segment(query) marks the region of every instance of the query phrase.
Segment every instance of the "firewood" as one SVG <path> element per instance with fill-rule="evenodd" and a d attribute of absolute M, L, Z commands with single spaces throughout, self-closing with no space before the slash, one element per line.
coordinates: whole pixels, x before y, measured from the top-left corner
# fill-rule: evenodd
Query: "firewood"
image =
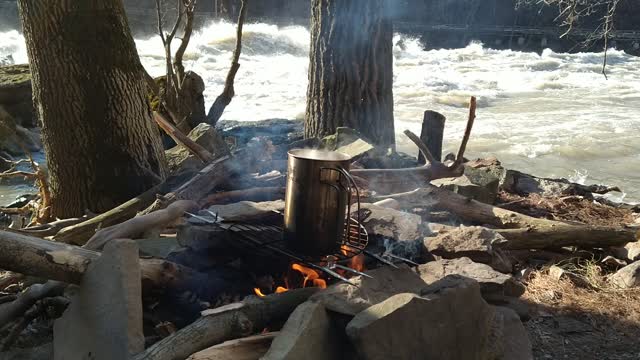
<path fill-rule="evenodd" d="M 4 269 L 23 274 L 69 283 L 78 284 L 91 261 L 99 257 L 101 253 L 72 245 L 49 241 L 38 238 L 0 230 L 0 263 Z M 140 259 L 143 285 L 144 288 L 176 288 L 198 274 L 192 269 L 160 259 Z"/>
<path fill-rule="evenodd" d="M 271 325 L 285 320 L 295 309 L 299 305 L 304 302 L 319 289 L 315 288 L 302 288 L 258 298 L 254 296 L 247 297 L 244 301 L 203 312 L 203 316 L 188 326 L 174 333 L 153 345 L 145 351 L 135 356 L 133 360 L 163 360 L 184 359 L 197 352 L 222 342 L 242 337 L 259 332 Z"/>
<path fill-rule="evenodd" d="M 204 197 L 216 187 L 228 180 L 232 174 L 243 168 L 246 157 L 241 153 L 237 153 L 235 157 L 225 156 L 216 160 L 201 170 L 193 177 L 171 192 L 165 195 L 166 201 L 157 201 L 158 194 L 167 192 L 168 183 L 158 185 L 135 198 L 109 211 L 82 223 L 64 228 L 52 238 L 59 242 L 81 245 L 94 235 L 97 228 L 110 226 L 132 218 L 139 212 L 144 215 L 163 208 L 175 200 L 198 200 Z"/>
<path fill-rule="evenodd" d="M 280 199 L 284 199 L 285 191 L 285 187 L 263 187 L 229 191 L 211 194 L 199 203 L 203 206 L 201 207 L 206 207 L 217 204 L 225 204 L 242 201 L 268 201 Z"/>
<path fill-rule="evenodd" d="M 181 200 L 172 204 L 165 209 L 159 210 L 143 216 L 135 217 L 124 222 L 110 227 L 99 230 L 95 235 L 91 237 L 84 247 L 93 250 L 100 250 L 110 240 L 122 238 L 134 238 L 135 235 L 157 228 L 169 225 L 184 215 L 185 211 L 193 211 L 199 207 L 194 201 Z"/>
<path fill-rule="evenodd" d="M 567 246 L 598 247 L 622 246 L 627 243 L 637 241 L 637 229 L 622 227 L 611 227 L 588 224 L 566 222 L 536 218 L 476 201 L 448 190 L 429 185 L 406 193 L 377 197 L 376 199 L 392 198 L 398 200 L 404 207 L 428 205 L 433 208 L 448 211 L 465 220 L 480 224 L 487 224 L 499 228 L 498 232 L 508 240 L 502 247 L 506 249 L 534 249 L 557 248 Z"/>

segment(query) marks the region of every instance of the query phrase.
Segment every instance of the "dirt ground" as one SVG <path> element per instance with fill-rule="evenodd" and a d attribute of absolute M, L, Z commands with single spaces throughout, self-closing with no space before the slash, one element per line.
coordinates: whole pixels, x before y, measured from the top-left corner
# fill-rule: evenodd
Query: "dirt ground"
<path fill-rule="evenodd" d="M 640 288 L 625 290 L 614 289 L 606 282 L 606 278 L 595 263 L 591 263 L 572 270 L 587 280 L 587 284 L 576 285 L 569 279 L 556 280 L 544 270 L 534 273 L 527 284 L 527 291 L 523 298 L 530 306 L 531 319 L 524 324 L 530 335 L 535 359 L 625 360 L 630 359 L 640 359 Z"/>
<path fill-rule="evenodd" d="M 501 191 L 498 195 L 496 205 L 502 208 L 539 218 L 597 224 L 603 226 L 616 226 L 633 224 L 639 216 L 629 209 L 612 207 L 595 202 L 593 200 L 577 196 L 553 197 L 543 197 L 538 194 L 531 194 L 525 197 L 518 195 Z"/>

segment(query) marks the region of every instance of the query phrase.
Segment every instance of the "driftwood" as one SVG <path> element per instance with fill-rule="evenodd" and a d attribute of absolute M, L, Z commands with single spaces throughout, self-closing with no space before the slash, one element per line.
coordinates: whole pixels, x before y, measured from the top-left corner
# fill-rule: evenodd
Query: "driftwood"
<path fill-rule="evenodd" d="M 454 162 L 450 165 L 446 165 L 435 158 L 431 153 L 427 146 L 422 142 L 418 136 L 408 130 L 404 132 L 418 147 L 427 162 L 424 166 L 412 168 L 392 169 L 354 169 L 350 171 L 352 175 L 367 182 L 370 189 L 385 192 L 396 190 L 400 188 L 405 189 L 420 187 L 436 179 L 461 176 L 464 171 L 462 164 L 464 160 L 464 154 L 471 132 L 475 120 L 476 102 L 475 96 L 470 101 L 469 116 L 465 133 L 456 158 Z"/>
<path fill-rule="evenodd" d="M 215 125 L 222 115 L 226 107 L 231 101 L 235 94 L 234 85 L 235 76 L 240 67 L 239 60 L 242 47 L 242 32 L 243 26 L 247 12 L 247 4 L 248 0 L 242 0 L 237 23 L 236 40 L 236 44 L 232 59 L 232 63 L 226 78 L 224 88 L 222 92 L 215 100 L 211 106 L 207 115 L 206 121 L 208 124 Z"/>
<path fill-rule="evenodd" d="M 176 201 L 164 209 L 139 217 L 135 217 L 124 222 L 110 227 L 99 230 L 95 235 L 91 237 L 84 247 L 93 250 L 100 250 L 110 240 L 122 238 L 134 238 L 134 236 L 157 228 L 167 226 L 183 216 L 186 211 L 194 211 L 199 207 L 194 201 Z"/>
<path fill-rule="evenodd" d="M 54 221 L 44 224 L 42 224 L 21 229 L 8 229 L 6 230 L 42 238 L 49 236 L 52 236 L 56 234 L 61 230 L 66 227 L 72 226 L 86 221 L 90 219 L 90 217 L 85 215 L 84 217 L 64 219 Z"/>
<path fill-rule="evenodd" d="M 157 124 L 178 144 L 179 144 L 185 148 L 192 154 L 199 158 L 203 163 L 207 163 L 211 162 L 216 158 L 206 149 L 192 140 L 167 120 L 158 112 L 154 112 L 153 117 Z"/>
<path fill-rule="evenodd" d="M 421 141 L 427 145 L 427 147 L 437 161 L 441 161 L 442 157 L 443 136 L 445 127 L 446 117 L 438 112 L 427 110 L 424 114 L 420 137 Z M 421 150 L 418 155 L 418 162 L 421 164 L 425 164 L 426 160 Z"/>
<path fill-rule="evenodd" d="M 99 252 L 71 245 L 49 241 L 38 238 L 0 230 L 0 263 L 3 269 L 23 274 L 70 283 L 78 284 L 91 261 L 95 260 L 100 256 Z M 147 288 L 151 286 L 155 288 L 178 288 L 189 279 L 198 274 L 193 270 L 177 264 L 158 259 L 140 259 L 143 285 Z"/>
<path fill-rule="evenodd" d="M 177 200 L 197 200 L 201 199 L 218 186 L 226 181 L 238 170 L 245 168 L 243 163 L 247 161 L 242 152 L 237 152 L 236 157 L 228 156 L 221 157 L 205 167 L 189 180 L 181 184 L 178 188 L 158 199 L 158 194 L 163 193 L 168 186 L 166 182 L 156 186 L 135 198 L 107 212 L 79 224 L 64 228 L 53 237 L 55 241 L 81 245 L 95 234 L 96 229 L 106 227 L 123 222 L 137 215 L 145 215 L 160 209 Z"/>
<path fill-rule="evenodd" d="M 276 187 L 263 187 L 229 191 L 211 194 L 199 203 L 202 207 L 206 207 L 217 204 L 225 204 L 242 201 L 268 201 L 280 199 L 284 199 L 285 191 L 284 187 L 274 186 Z"/>
<path fill-rule="evenodd" d="M 63 228 L 53 238 L 55 241 L 73 244 L 82 244 L 88 240 L 95 232 L 100 227 L 104 227 L 119 223 L 135 216 L 137 212 L 142 210 L 151 205 L 156 198 L 156 196 L 162 189 L 164 184 L 159 184 L 148 190 L 142 194 L 120 205 L 115 208 L 81 223 Z"/>
<path fill-rule="evenodd" d="M 272 324 L 286 320 L 299 304 L 303 303 L 319 289 L 315 288 L 302 288 L 258 298 L 252 295 L 241 302 L 203 312 L 203 316 L 188 326 L 174 333 L 148 348 L 147 350 L 135 356 L 133 360 L 164 360 L 183 359 L 194 353 L 225 341 L 247 336 L 261 331 Z"/>
<path fill-rule="evenodd" d="M 619 228 L 577 223 L 572 223 L 536 218 L 483 203 L 468 198 L 448 190 L 429 185 L 429 186 L 405 193 L 379 197 L 374 200 L 390 198 L 400 201 L 403 207 L 427 205 L 436 209 L 449 211 L 461 219 L 484 225 L 490 225 L 500 229 L 496 230 L 503 235 L 508 241 L 502 246 L 506 249 L 534 249 L 557 248 L 568 246 L 591 247 L 600 247 L 621 246 L 637 240 L 637 230 L 624 227 Z"/>
<path fill-rule="evenodd" d="M 18 295 L 16 299 L 11 302 L 5 303 L 0 305 L 0 329 L 21 316 L 41 299 L 50 296 L 61 295 L 66 285 L 67 284 L 57 281 L 49 281 L 43 284 L 35 284 L 31 286 L 23 292 Z"/>
<path fill-rule="evenodd" d="M 191 355 L 187 360 L 259 360 L 268 351 L 273 340 L 278 334 L 278 332 L 271 332 L 228 341 Z"/>

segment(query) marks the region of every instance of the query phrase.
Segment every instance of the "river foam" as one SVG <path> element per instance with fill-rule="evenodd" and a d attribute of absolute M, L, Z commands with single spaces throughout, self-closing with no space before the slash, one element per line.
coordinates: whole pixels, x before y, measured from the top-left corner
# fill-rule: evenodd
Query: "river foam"
<path fill-rule="evenodd" d="M 461 139 L 466 119 L 466 105 L 471 94 L 478 97 L 478 115 L 467 153 L 468 157 L 496 156 L 508 166 L 541 176 L 569 177 L 573 176 L 587 182 L 598 182 L 621 186 L 628 194 L 627 200 L 640 200 L 640 120 L 637 115 L 640 104 L 640 59 L 616 50 L 608 51 L 608 81 L 602 74 L 602 53 L 556 53 L 547 49 L 540 54 L 489 49 L 478 43 L 459 49 L 426 51 L 417 39 L 397 33 L 394 37 L 394 89 L 396 125 L 399 149 L 416 152 L 401 132 L 407 128 L 418 133 L 424 109 L 432 109 L 445 114 L 448 119 L 445 135 L 445 151 L 455 151 Z M 250 120 L 273 118 L 302 118 L 305 108 L 310 31 L 300 26 L 280 27 L 268 24 L 247 24 L 244 29 L 241 65 L 235 84 L 236 96 L 223 115 L 223 119 Z M 235 43 L 235 25 L 224 22 L 217 22 L 204 27 L 193 36 L 185 57 L 185 67 L 200 74 L 206 82 L 205 98 L 208 107 L 222 89 Z M 149 39 L 136 39 L 137 48 L 144 65 L 152 75 L 162 75 L 164 63 L 161 43 L 157 36 Z M 11 54 L 16 62 L 26 62 L 26 52 L 21 35 L 13 31 L 0 34 L 0 57 Z"/>

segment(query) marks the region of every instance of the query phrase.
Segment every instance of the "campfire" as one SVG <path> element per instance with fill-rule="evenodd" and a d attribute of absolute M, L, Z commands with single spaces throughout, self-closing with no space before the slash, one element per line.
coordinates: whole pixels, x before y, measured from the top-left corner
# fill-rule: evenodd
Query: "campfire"
<path fill-rule="evenodd" d="M 471 354 L 482 354 L 481 358 L 530 358 L 531 347 L 519 316 L 507 307 L 526 291 L 516 272 L 525 262 L 513 263 L 515 256 L 550 247 L 575 245 L 597 247 L 621 245 L 634 240 L 635 232 L 628 228 L 606 227 L 537 218 L 471 199 L 487 194 L 460 194 L 460 181 L 478 171 L 503 169 L 499 163 L 486 160 L 471 162 L 463 158 L 475 116 L 473 106 L 457 157 L 444 163 L 434 157 L 422 139 L 407 130 L 406 135 L 415 142 L 428 164 L 399 168 L 378 168 L 367 166 L 367 157 L 398 161 L 390 155 L 375 154 L 357 138 L 340 149 L 298 148 L 286 143 L 279 149 L 269 140 L 259 139 L 230 156 L 219 158 L 155 201 L 130 220 L 118 221 L 123 209 L 99 216 L 100 222 L 114 223 L 88 236 L 98 224 L 94 219 L 64 228 L 54 236 L 55 242 L 34 238 L 32 233 L 3 232 L 5 252 L 0 252 L 0 262 L 9 270 L 52 279 L 39 287 L 31 287 L 10 299 L 9 306 L 0 306 L 0 320 L 20 318 L 22 309 L 34 307 L 26 316 L 39 316 L 52 306 L 65 313 L 57 322 L 54 339 L 59 349 L 67 342 L 80 342 L 71 359 L 95 348 L 129 355 L 131 347 L 138 349 L 135 359 L 202 359 L 219 354 L 232 357 L 245 350 L 256 359 L 300 359 L 312 352 L 319 359 L 436 358 L 465 359 Z M 100 346 L 94 332 L 108 325 L 125 334 L 107 348 Z M 79 284 L 78 294 L 69 301 L 39 301 L 48 294 L 60 294 L 67 284 Z M 341 153 L 354 148 L 365 149 L 366 156 Z M 567 191 L 599 190 L 570 184 Z M 454 186 L 429 184 L 447 178 Z M 270 159 L 264 154 L 279 154 L 287 159 Z M 173 241 L 165 252 L 164 241 Z M 160 228 L 162 235 L 148 235 Z M 551 181 L 529 177 L 527 181 Z M 522 203 L 511 200 L 506 206 Z"/>

